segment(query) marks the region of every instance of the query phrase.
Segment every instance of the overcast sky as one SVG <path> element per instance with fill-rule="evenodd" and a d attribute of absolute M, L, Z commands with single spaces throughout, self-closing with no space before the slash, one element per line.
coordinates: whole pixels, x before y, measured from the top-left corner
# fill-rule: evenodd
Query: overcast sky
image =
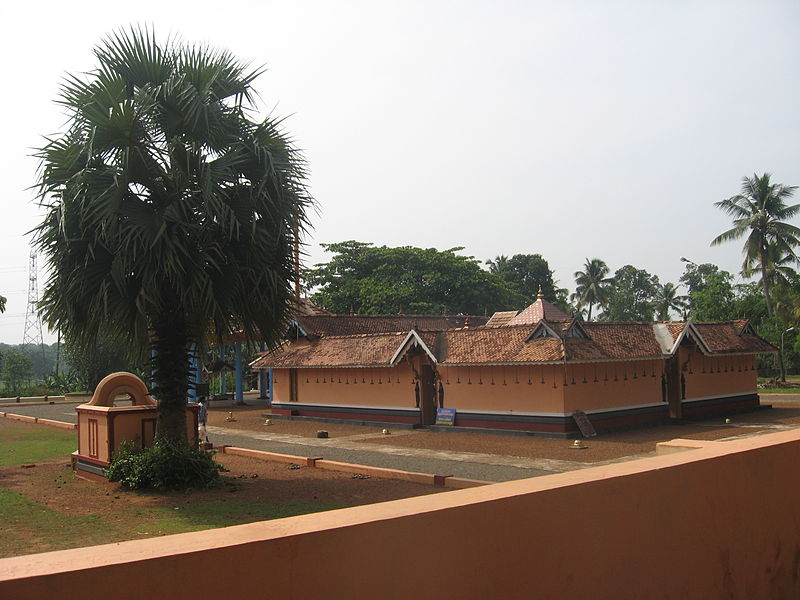
<path fill-rule="evenodd" d="M 380 244 L 446 248 L 458 246 L 483 261 L 499 254 L 540 253 L 547 259 L 562 287 L 574 288 L 573 274 L 587 258 L 603 258 L 613 270 L 629 263 L 675 283 L 683 271 L 682 256 L 737 272 L 741 262 L 740 243 L 711 248 L 708 242 L 729 226 L 729 219 L 711 203 L 738 193 L 742 176 L 770 171 L 777 182 L 800 185 L 800 41 L 800 3 L 795 1 L 707 2 L 568 2 L 381 2 L 242 2 L 81 2 L 4 2 L 0 8 L 0 53 L 4 58 L 0 102 L 2 218 L 0 222 L 0 293 L 8 297 L 7 313 L 0 316 L 0 342 L 22 342 L 28 280 L 29 231 L 42 217 L 31 192 L 38 162 L 30 155 L 46 135 L 61 131 L 65 116 L 53 101 L 64 73 L 88 71 L 95 65 L 91 50 L 104 34 L 131 23 L 152 24 L 160 37 L 171 34 L 225 48 L 269 69 L 256 83 L 266 112 L 287 116 L 286 127 L 304 151 L 310 166 L 310 189 L 319 206 L 308 243 L 309 264 L 327 260 L 317 244 L 352 239 Z"/>

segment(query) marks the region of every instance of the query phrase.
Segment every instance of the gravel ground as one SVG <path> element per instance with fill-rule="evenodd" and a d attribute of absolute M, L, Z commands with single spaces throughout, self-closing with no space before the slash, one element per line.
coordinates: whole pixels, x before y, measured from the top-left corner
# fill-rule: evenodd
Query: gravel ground
<path fill-rule="evenodd" d="M 447 475 L 486 481 L 504 481 L 550 474 L 554 471 L 542 469 L 518 467 L 460 460 L 445 460 L 436 458 L 406 455 L 399 447 L 397 453 L 372 452 L 369 447 L 357 450 L 325 446 L 303 445 L 256 439 L 232 432 L 223 434 L 209 433 L 209 440 L 217 446 L 224 444 L 277 453 L 316 457 L 343 462 L 410 471 Z"/>

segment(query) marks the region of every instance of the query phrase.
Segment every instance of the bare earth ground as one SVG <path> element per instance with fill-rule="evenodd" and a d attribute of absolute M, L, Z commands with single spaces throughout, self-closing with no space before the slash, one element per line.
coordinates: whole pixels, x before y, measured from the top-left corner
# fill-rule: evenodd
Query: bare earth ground
<path fill-rule="evenodd" d="M 203 505 L 216 505 L 201 517 L 188 517 L 188 530 L 231 525 L 301 513 L 367 504 L 439 492 L 442 488 L 379 478 L 356 479 L 350 474 L 303 467 L 292 469 L 289 465 L 227 455 L 216 455 L 216 460 L 230 471 L 221 475 L 223 484 L 212 489 L 158 494 L 148 494 L 121 490 L 117 483 L 86 481 L 74 475 L 67 460 L 37 463 L 32 469 L 13 466 L 0 467 L 0 487 L 24 496 L 34 503 L 25 513 L 45 514 L 45 525 L 32 527 L 22 519 L 3 522 L 5 543 L 0 539 L 0 557 L 150 537 L 186 530 L 187 522 L 176 524 L 173 519 L 183 517 L 181 512 Z M 35 424 L 0 419 L 0 431 L 43 427 Z M 225 510 L 224 503 L 236 503 L 232 510 Z M 74 534 L 61 536 L 59 528 Z M 273 515 L 266 507 L 277 506 Z M 205 525 L 196 525 L 194 519 L 199 519 Z"/>
<path fill-rule="evenodd" d="M 380 433 L 383 426 L 371 426 L 351 425 L 325 422 L 292 420 L 276 418 L 272 419 L 272 425 L 266 427 L 264 414 L 270 412 L 265 402 L 252 401 L 246 406 L 229 406 L 217 408 L 211 405 L 208 412 L 208 425 L 251 431 L 296 435 L 304 437 L 315 437 L 318 430 L 328 430 L 330 438 L 375 433 Z M 230 422 L 226 420 L 231 414 L 235 420 Z"/>
<path fill-rule="evenodd" d="M 352 440 L 368 448 L 372 444 L 389 445 L 397 447 L 479 453 L 581 462 L 598 462 L 655 453 L 656 443 L 677 438 L 714 440 L 768 431 L 775 425 L 800 425 L 800 401 L 779 401 L 773 403 L 774 408 L 731 415 L 731 424 L 726 424 L 724 417 L 682 424 L 668 425 L 604 434 L 584 441 L 588 449 L 578 450 L 571 448 L 573 440 L 532 436 L 397 429 L 393 429 L 390 436 L 379 436 L 382 426 L 339 425 L 335 423 L 273 419 L 271 426 L 266 426 L 264 415 L 269 411 L 264 404 L 233 408 L 210 408 L 209 413 L 209 424 L 232 429 L 313 437 L 320 428 L 328 431 L 331 438 L 357 436 L 366 438 Z M 226 422 L 226 418 L 231 410 L 236 422 Z M 770 404 L 772 398 L 765 396 L 761 403 Z"/>

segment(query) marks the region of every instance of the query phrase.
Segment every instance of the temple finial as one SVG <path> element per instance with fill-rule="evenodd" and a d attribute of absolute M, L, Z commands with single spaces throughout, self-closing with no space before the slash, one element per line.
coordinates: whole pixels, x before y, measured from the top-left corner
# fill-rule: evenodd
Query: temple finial
<path fill-rule="evenodd" d="M 537 299 L 544 299 L 544 296 L 541 285 L 540 284 L 537 295 Z"/>

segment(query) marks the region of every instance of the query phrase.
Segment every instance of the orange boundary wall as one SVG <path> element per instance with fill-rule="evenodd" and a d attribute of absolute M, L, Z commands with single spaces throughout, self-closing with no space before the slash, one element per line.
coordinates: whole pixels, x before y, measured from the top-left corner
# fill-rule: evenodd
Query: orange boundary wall
<path fill-rule="evenodd" d="M 328 460 L 321 457 L 305 457 L 227 446 L 220 446 L 219 451 L 226 454 L 235 455 L 273 462 L 290 463 L 323 469 L 371 476 L 388 479 L 407 481 L 415 483 L 461 489 L 489 484 L 492 482 L 456 477 L 449 475 L 441 475 L 418 472 L 414 472 Z"/>
<path fill-rule="evenodd" d="M 8 419 L 34 423 L 57 428 L 73 430 L 77 429 L 77 425 L 71 423 L 36 417 L 5 412 L 0 412 L 0 417 Z"/>
<path fill-rule="evenodd" d="M 65 600 L 222 597 L 341 598 L 687 598 L 796 598 L 800 589 L 800 480 L 793 471 L 800 458 L 800 430 L 792 430 L 624 463 L 377 504 L 213 530 L 0 560 L 0 597 L 20 600 L 56 597 Z"/>

